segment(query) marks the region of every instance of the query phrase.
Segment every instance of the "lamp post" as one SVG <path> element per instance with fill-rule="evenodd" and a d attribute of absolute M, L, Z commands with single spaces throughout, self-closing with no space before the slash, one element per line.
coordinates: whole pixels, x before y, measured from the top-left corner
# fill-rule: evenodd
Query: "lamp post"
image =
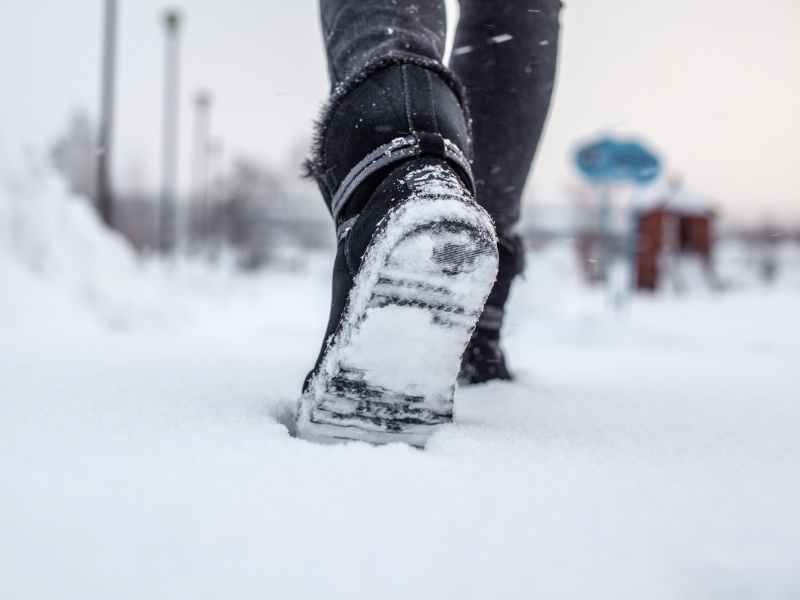
<path fill-rule="evenodd" d="M 102 60 L 100 118 L 96 156 L 96 184 L 97 206 L 102 219 L 111 228 L 114 220 L 111 175 L 112 143 L 115 66 L 117 0 L 106 0 L 103 33 L 103 55 Z"/>
<path fill-rule="evenodd" d="M 210 123 L 211 95 L 206 91 L 199 91 L 195 97 L 195 113 L 192 184 L 195 201 L 195 214 L 199 216 L 196 223 L 198 235 L 197 247 L 208 243 L 209 229 L 208 225 L 209 215 L 209 155 L 211 150 L 209 141 Z"/>
<path fill-rule="evenodd" d="M 179 11 L 171 10 L 164 13 L 165 39 L 165 54 L 162 159 L 162 183 L 159 226 L 159 246 L 162 252 L 169 253 L 174 249 L 176 233 L 176 219 L 178 132 L 179 111 L 178 107 L 179 85 L 179 41 L 181 18 Z"/>
<path fill-rule="evenodd" d="M 226 197 L 223 154 L 224 148 L 223 142 L 219 137 L 209 138 L 207 155 L 208 197 L 207 205 L 208 247 L 208 253 L 211 258 L 217 256 L 225 239 L 227 228 L 226 221 L 227 213 L 225 209 Z"/>

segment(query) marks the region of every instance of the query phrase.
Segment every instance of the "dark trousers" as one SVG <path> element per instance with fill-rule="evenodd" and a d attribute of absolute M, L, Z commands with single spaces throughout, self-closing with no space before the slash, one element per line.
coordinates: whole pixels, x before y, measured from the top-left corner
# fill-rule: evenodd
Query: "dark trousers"
<path fill-rule="evenodd" d="M 472 171 L 475 179 L 476 199 L 492 216 L 501 235 L 507 234 L 519 218 L 521 195 L 543 128 L 553 89 L 558 41 L 560 0 L 461 0 L 461 14 L 449 68 L 464 86 L 472 123 Z M 357 76 L 366 66 L 388 55 L 407 55 L 441 62 L 445 44 L 445 13 L 443 0 L 321 0 L 321 17 L 332 89 Z"/>

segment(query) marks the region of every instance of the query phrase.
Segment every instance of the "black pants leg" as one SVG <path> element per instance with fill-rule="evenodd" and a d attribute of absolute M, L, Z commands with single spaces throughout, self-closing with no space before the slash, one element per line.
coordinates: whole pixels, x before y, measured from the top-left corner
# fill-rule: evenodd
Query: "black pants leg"
<path fill-rule="evenodd" d="M 508 232 L 519 219 L 521 196 L 543 128 L 549 106 L 554 83 L 559 27 L 558 15 L 562 4 L 559 0 L 461 0 L 461 13 L 450 66 L 464 85 L 472 119 L 473 151 L 473 170 L 476 186 L 476 199 L 492 216 L 501 235 Z"/>
<path fill-rule="evenodd" d="M 356 76 L 371 64 L 388 56 L 423 58 L 435 62 L 441 61 L 444 51 L 446 31 L 445 11 L 443 0 L 320 0 L 320 13 L 328 63 L 332 92 L 336 90 L 337 85 Z"/>

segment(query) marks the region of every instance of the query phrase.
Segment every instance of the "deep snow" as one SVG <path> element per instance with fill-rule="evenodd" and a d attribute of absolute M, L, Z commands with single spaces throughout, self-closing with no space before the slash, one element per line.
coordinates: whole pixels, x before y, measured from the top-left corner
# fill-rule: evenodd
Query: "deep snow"
<path fill-rule="evenodd" d="M 789 268 L 772 288 L 759 287 L 745 276 L 734 249 L 721 253 L 740 289 L 634 299 L 621 315 L 610 310 L 607 298 L 580 285 L 569 241 L 530 256 L 527 279 L 514 290 L 505 344 L 517 381 L 458 390 L 456 423 L 433 436 L 424 452 L 400 445 L 319 446 L 291 437 L 283 423 L 318 350 L 327 315 L 330 256 L 313 258 L 299 271 L 274 270 L 244 276 L 225 266 L 140 263 L 120 240 L 111 240 L 80 200 L 67 198 L 46 174 L 34 173 L 22 187 L 0 182 L 0 594 L 4 598 L 610 598 L 790 598 L 800 596 L 800 412 L 799 265 Z"/>

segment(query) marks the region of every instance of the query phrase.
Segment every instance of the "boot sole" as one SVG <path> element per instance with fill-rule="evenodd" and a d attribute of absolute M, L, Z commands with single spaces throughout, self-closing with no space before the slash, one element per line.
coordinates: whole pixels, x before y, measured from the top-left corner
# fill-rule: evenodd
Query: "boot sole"
<path fill-rule="evenodd" d="M 424 187 L 387 215 L 366 252 L 349 297 L 339 330 L 333 335 L 322 363 L 301 399 L 296 423 L 299 438 L 328 443 L 357 440 L 378 444 L 400 442 L 422 447 L 433 432 L 453 419 L 455 385 L 461 359 L 497 273 L 497 254 L 494 230 L 489 216 L 460 189 L 440 185 Z"/>

